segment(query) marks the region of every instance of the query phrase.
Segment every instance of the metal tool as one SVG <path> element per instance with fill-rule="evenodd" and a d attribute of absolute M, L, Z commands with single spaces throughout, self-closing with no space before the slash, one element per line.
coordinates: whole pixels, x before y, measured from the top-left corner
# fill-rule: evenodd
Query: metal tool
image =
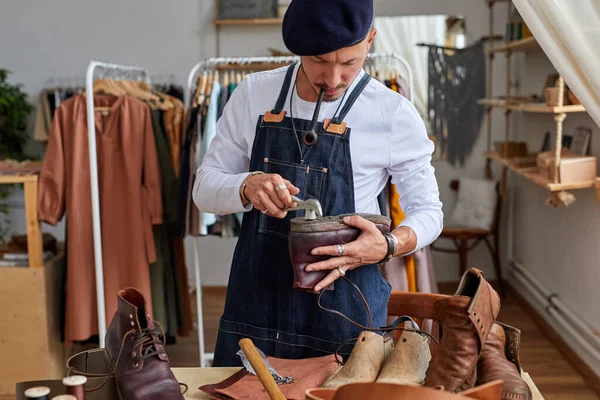
<path fill-rule="evenodd" d="M 287 209 L 287 211 L 296 211 L 305 210 L 305 219 L 310 220 L 315 219 L 323 216 L 322 208 L 320 202 L 314 199 L 303 200 L 297 197 L 292 195 L 292 200 L 297 203 L 297 207 Z"/>

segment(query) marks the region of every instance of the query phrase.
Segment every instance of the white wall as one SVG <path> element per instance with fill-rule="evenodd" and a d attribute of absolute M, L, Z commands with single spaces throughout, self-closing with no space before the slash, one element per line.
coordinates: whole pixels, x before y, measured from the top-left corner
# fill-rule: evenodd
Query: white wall
<path fill-rule="evenodd" d="M 600 204 L 595 198 L 594 191 L 590 189 L 572 191 L 577 200 L 569 207 L 547 208 L 544 202 L 549 192 L 515 175 L 513 179 L 515 198 L 515 213 L 514 258 L 519 261 L 550 291 L 557 294 L 569 309 L 591 325 L 596 331 L 600 330 L 600 313 L 588 311 L 596 310 L 600 300 L 600 293 L 597 288 L 600 277 L 599 263 L 600 255 L 600 248 L 597 243 L 600 232 Z M 515 60 L 516 71 L 521 64 L 521 94 L 541 93 L 547 73 L 555 71 L 543 52 L 520 55 L 520 60 Z M 539 151 L 545 131 L 551 131 L 553 146 L 556 126 L 552 115 L 534 114 L 516 115 L 516 132 L 520 133 L 519 139 L 527 141 L 532 151 Z M 591 155 L 600 156 L 599 128 L 587 113 L 568 114 L 564 124 L 564 134 L 572 134 L 575 127 L 584 126 L 593 129 L 591 144 Z"/>
<path fill-rule="evenodd" d="M 83 77 L 90 59 L 145 66 L 153 74 L 175 74 L 181 84 L 185 84 L 189 70 L 199 60 L 216 55 L 217 36 L 211 21 L 215 15 L 215 2 L 211 0 L 180 0 L 173 2 L 154 0 L 106 0 L 99 2 L 68 0 L 37 1 L 33 0 L 3 0 L 0 9 L 0 65 L 14 71 L 12 81 L 24 83 L 27 91 L 34 99 L 48 78 L 70 77 Z M 424 0 L 417 2 L 410 0 L 375 0 L 375 11 L 378 16 L 441 14 L 461 14 L 466 18 L 469 41 L 473 41 L 488 33 L 488 11 L 484 1 L 462 0 Z M 220 34 L 220 52 L 222 56 L 267 55 L 269 47 L 285 50 L 281 36 L 281 26 L 222 27 Z M 484 159 L 481 154 L 485 148 L 485 129 L 482 128 L 481 138 L 464 169 L 455 169 L 440 161 L 434 163 L 441 190 L 445 214 L 449 215 L 454 203 L 454 196 L 448 189 L 448 181 L 463 175 L 473 177 L 483 177 Z M 207 285 L 226 284 L 233 243 L 227 240 L 219 241 L 202 241 L 201 254 L 208 255 L 202 258 L 203 282 Z M 458 280 L 457 257 L 434 253 L 434 264 L 439 280 Z M 489 256 L 482 245 L 471 253 L 471 265 L 483 269 L 490 278 L 494 277 Z M 12 217 L 16 231 L 24 232 L 22 202 L 17 195 L 12 202 L 14 208 Z M 495 93 L 503 91 L 504 62 L 496 61 Z M 500 5 L 496 18 L 496 33 L 502 33 L 506 14 Z M 497 136 L 504 131 L 502 118 L 498 118 L 493 125 Z M 59 238 L 63 238 L 63 226 L 55 228 L 44 226 L 44 230 L 53 232 Z M 32 145 L 32 151 L 44 150 Z"/>

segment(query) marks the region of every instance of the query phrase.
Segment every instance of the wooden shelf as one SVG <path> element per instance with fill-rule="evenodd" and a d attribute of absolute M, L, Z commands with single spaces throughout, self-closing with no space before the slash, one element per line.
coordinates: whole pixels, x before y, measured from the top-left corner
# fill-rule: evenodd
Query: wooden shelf
<path fill-rule="evenodd" d="M 489 53 L 502 52 L 514 51 L 525 52 L 530 51 L 541 50 L 539 44 L 535 38 L 532 36 L 524 39 L 513 41 L 506 44 L 502 46 L 492 48 L 488 50 Z"/>
<path fill-rule="evenodd" d="M 259 18 L 255 19 L 218 19 L 213 21 L 213 25 L 275 25 L 282 24 L 283 20 L 282 18 Z"/>
<path fill-rule="evenodd" d="M 20 175 L 14 174 L 0 174 L 0 184 L 14 184 L 18 183 L 37 182 L 38 176 L 34 174 L 24 174 Z"/>
<path fill-rule="evenodd" d="M 480 99 L 477 103 L 484 105 L 516 111 L 535 113 L 549 113 L 554 114 L 580 112 L 586 112 L 584 105 L 567 105 L 559 107 L 557 106 L 549 106 L 543 103 L 519 102 L 521 103 L 513 102 L 507 103 L 505 99 Z"/>
<path fill-rule="evenodd" d="M 484 153 L 486 157 L 506 167 L 536 184 L 552 192 L 557 192 L 567 190 L 571 190 L 593 188 L 598 180 L 598 179 L 590 181 L 566 183 L 555 183 L 551 182 L 541 174 L 540 170 L 535 164 L 535 155 L 519 158 L 503 158 L 496 152 L 488 152 Z"/>

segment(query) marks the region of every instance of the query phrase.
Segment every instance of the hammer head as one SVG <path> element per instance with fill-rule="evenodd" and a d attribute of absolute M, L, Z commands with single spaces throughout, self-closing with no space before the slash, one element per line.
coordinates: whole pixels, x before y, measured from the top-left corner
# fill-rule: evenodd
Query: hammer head
<path fill-rule="evenodd" d="M 295 196 L 292 196 L 293 201 L 297 203 L 297 207 L 287 210 L 292 211 L 305 210 L 305 219 L 315 219 L 323 216 L 322 208 L 320 202 L 314 199 L 302 200 Z"/>

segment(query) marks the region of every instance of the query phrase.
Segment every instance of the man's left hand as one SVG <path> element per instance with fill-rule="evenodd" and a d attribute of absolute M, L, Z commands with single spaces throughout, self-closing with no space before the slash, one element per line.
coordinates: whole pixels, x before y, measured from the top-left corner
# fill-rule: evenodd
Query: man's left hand
<path fill-rule="evenodd" d="M 355 241 L 343 245 L 343 254 L 338 254 L 338 245 L 318 247 L 312 250 L 311 255 L 325 255 L 336 256 L 324 261 L 307 265 L 305 271 L 331 270 L 331 272 L 320 282 L 314 287 L 315 292 L 318 292 L 342 276 L 341 268 L 343 273 L 361 266 L 379 263 L 387 254 L 388 246 L 387 241 L 375 224 L 359 216 L 344 217 L 345 224 L 361 229 L 361 233 Z M 405 250 L 407 242 L 399 240 L 399 250 Z M 408 227 L 401 227 L 402 230 L 407 229 L 412 232 L 412 229 Z M 411 237 L 410 233 L 402 237 Z"/>

